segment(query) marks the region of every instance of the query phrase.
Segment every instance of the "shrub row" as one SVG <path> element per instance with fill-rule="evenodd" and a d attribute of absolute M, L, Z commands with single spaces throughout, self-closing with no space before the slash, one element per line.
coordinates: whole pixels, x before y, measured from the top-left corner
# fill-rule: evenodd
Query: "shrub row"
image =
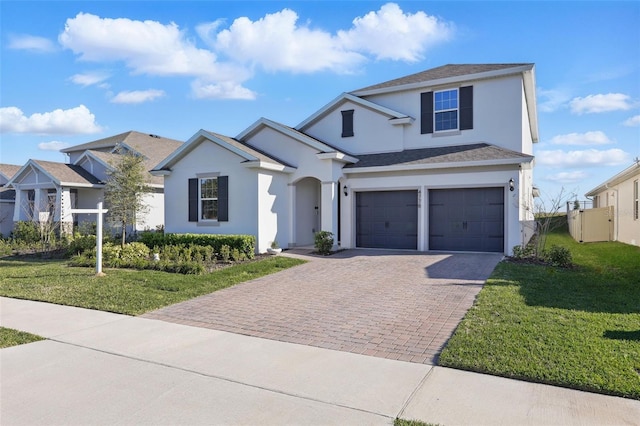
<path fill-rule="evenodd" d="M 158 247 L 171 246 L 208 246 L 212 247 L 215 253 L 219 254 L 223 252 L 223 246 L 227 246 L 232 251 L 237 250 L 248 259 L 253 259 L 255 255 L 255 237 L 251 235 L 230 235 L 208 234 L 175 234 L 171 233 L 167 234 L 148 232 L 141 233 L 138 240 L 146 245 L 151 249 Z"/>

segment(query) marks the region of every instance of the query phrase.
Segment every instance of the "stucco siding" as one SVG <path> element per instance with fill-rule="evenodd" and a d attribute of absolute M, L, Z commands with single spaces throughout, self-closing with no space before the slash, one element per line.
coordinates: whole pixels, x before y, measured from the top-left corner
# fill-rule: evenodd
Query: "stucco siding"
<path fill-rule="evenodd" d="M 614 210 L 614 224 L 613 239 L 628 244 L 640 246 L 640 219 L 634 219 L 634 212 L 633 197 L 634 195 L 633 182 L 640 179 L 640 168 L 639 171 L 628 179 L 600 192 L 597 195 L 599 202 L 598 207 L 604 207 L 613 206 Z"/>
<path fill-rule="evenodd" d="M 306 129 L 305 132 L 320 140 L 328 141 L 334 146 L 352 154 L 364 154 L 381 152 L 398 151 L 403 149 L 403 125 L 392 125 L 389 121 L 389 117 L 380 113 L 350 102 L 346 102 Z M 342 111 L 354 109 L 353 120 L 354 135 L 349 137 L 342 137 Z"/>
<path fill-rule="evenodd" d="M 197 146 L 172 168 L 171 174 L 165 177 L 165 231 L 172 233 L 244 234 L 257 235 L 257 220 L 256 216 L 258 199 L 257 173 L 254 169 L 250 169 L 241 164 L 245 160 L 237 155 L 209 141 L 205 141 Z M 219 222 L 213 226 L 204 225 L 200 222 L 188 222 L 188 180 L 196 177 L 200 174 L 210 174 L 215 173 L 221 176 L 229 176 L 229 222 Z"/>

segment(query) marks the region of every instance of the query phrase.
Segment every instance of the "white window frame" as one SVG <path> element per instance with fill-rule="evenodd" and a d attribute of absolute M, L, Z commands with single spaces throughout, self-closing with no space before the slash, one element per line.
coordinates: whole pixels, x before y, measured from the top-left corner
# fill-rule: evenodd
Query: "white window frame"
<path fill-rule="evenodd" d="M 215 180 L 217 185 L 218 175 L 213 176 L 198 176 L 198 214 L 199 222 L 218 222 L 218 205 L 216 204 L 216 218 L 204 218 L 203 215 L 204 214 L 203 203 L 205 201 L 213 201 L 218 202 L 218 194 L 214 197 L 203 197 L 202 187 L 203 181 L 208 180 Z"/>
<path fill-rule="evenodd" d="M 458 131 L 460 127 L 460 92 L 459 88 L 451 88 L 443 90 L 433 92 L 433 129 L 434 133 L 449 132 L 454 131 Z M 437 127 L 437 118 L 438 114 L 451 112 L 456 111 L 456 127 L 438 130 Z M 447 108 L 437 109 L 437 100 L 438 94 L 444 93 L 447 92 L 455 92 L 456 96 L 456 104 L 455 108 Z"/>

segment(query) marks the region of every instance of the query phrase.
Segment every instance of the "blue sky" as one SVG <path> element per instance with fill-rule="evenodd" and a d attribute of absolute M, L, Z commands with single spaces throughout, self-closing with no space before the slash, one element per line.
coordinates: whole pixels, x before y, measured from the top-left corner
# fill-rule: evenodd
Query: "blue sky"
<path fill-rule="evenodd" d="M 30 158 L 63 162 L 62 148 L 133 130 L 186 140 L 202 128 L 234 137 L 262 116 L 294 127 L 339 94 L 448 63 L 536 63 L 540 141 L 535 147 L 536 163 L 534 179 L 547 203 L 563 189 L 582 198 L 585 192 L 629 166 L 640 153 L 640 2 L 560 2 L 406 1 L 390 2 L 354 1 L 258 1 L 139 1 L 0 1 L 0 162 L 22 165 Z"/>

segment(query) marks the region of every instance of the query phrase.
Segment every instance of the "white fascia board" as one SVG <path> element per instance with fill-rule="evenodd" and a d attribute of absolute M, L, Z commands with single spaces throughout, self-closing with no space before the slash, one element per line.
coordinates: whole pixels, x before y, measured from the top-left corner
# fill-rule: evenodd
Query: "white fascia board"
<path fill-rule="evenodd" d="M 319 141 L 282 125 L 278 123 L 262 117 L 251 126 L 235 138 L 241 140 L 254 133 L 262 126 L 270 128 L 319 151 L 324 152 L 334 149 Z"/>
<path fill-rule="evenodd" d="M 61 184 L 57 179 L 44 169 L 37 164 L 33 159 L 29 159 L 27 163 L 17 172 L 11 180 L 7 182 L 6 186 L 11 186 L 15 188 L 16 183 L 17 185 L 18 178 L 29 170 L 33 171 L 35 173 L 39 171 L 48 177 L 52 183 L 59 185 Z"/>
<path fill-rule="evenodd" d="M 103 184 L 78 183 L 74 182 L 61 182 L 57 185 L 61 187 L 78 188 L 93 188 L 100 189 L 98 188 L 103 188 L 106 186 Z"/>
<path fill-rule="evenodd" d="M 429 170 L 455 168 L 482 167 L 505 165 L 517 165 L 527 163 L 531 160 L 511 159 L 504 159 L 500 160 L 487 160 L 479 161 L 457 162 L 435 163 L 404 165 L 379 166 L 356 168 L 343 168 L 343 174 L 350 174 L 384 172 L 411 171 L 414 170 Z"/>
<path fill-rule="evenodd" d="M 166 169 L 160 170 L 152 169 L 149 173 L 154 176 L 167 176 L 171 175 L 171 171 Z"/>
<path fill-rule="evenodd" d="M 346 163 L 358 163 L 359 159 L 340 152 L 332 151 L 334 152 L 329 152 L 317 153 L 316 156 L 318 159 L 325 160 L 335 160 L 340 161 Z"/>
<path fill-rule="evenodd" d="M 231 145 L 207 131 L 202 129 L 201 129 L 179 148 L 152 169 L 151 174 L 153 174 L 172 167 L 177 162 L 205 140 L 208 140 L 232 152 L 249 161 L 255 160 L 255 158 L 244 151 L 236 147 Z"/>
<path fill-rule="evenodd" d="M 420 82 L 374 89 L 351 92 L 357 96 L 365 96 L 388 93 L 431 87 L 448 85 L 498 77 L 516 74 L 523 73 L 532 69 L 533 65 L 528 64 L 524 65 L 472 74 L 468 74 L 457 76 L 438 79 Z"/>
<path fill-rule="evenodd" d="M 383 114 L 393 119 L 399 119 L 410 118 L 405 114 L 377 104 L 349 93 L 343 93 L 335 98 L 315 113 L 296 126 L 295 129 L 300 131 L 319 119 L 325 115 L 340 104 L 349 101 L 355 104 Z"/>
<path fill-rule="evenodd" d="M 89 151 L 85 151 L 78 159 L 77 161 L 72 164 L 77 165 L 79 165 L 82 160 L 86 158 L 90 160 L 94 160 L 101 164 L 106 168 L 114 171 L 114 167 L 110 164 L 109 163 L 104 161 L 95 155 L 93 152 Z"/>
<path fill-rule="evenodd" d="M 407 116 L 405 117 L 397 118 L 393 118 L 389 119 L 389 122 L 393 125 L 402 125 L 411 124 L 416 120 L 412 117 Z"/>
<path fill-rule="evenodd" d="M 242 163 L 243 166 L 249 168 L 257 168 L 266 170 L 275 171 L 286 173 L 291 173 L 295 172 L 295 168 L 277 164 L 270 163 L 258 160 L 253 161 L 247 161 Z"/>
<path fill-rule="evenodd" d="M 586 193 L 585 194 L 587 197 L 596 195 L 601 192 L 611 187 L 619 184 L 640 173 L 640 161 L 636 161 L 634 164 L 629 167 Z"/>
<path fill-rule="evenodd" d="M 535 74 L 535 66 L 531 66 L 531 69 L 523 71 L 523 80 L 525 97 L 532 140 L 536 144 L 539 140 L 538 120 L 537 113 L 537 106 Z"/>

